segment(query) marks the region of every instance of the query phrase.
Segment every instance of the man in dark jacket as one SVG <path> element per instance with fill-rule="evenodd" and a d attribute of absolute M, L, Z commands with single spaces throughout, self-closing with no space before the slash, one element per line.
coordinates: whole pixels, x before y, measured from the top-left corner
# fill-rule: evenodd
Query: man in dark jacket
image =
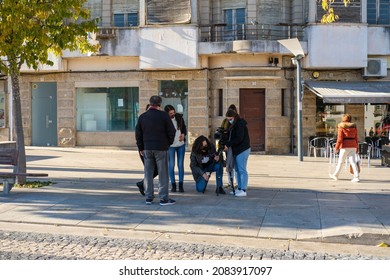
<path fill-rule="evenodd" d="M 146 202 L 147 206 L 153 203 L 154 195 L 153 174 L 156 167 L 159 175 L 159 193 L 160 205 L 171 205 L 175 203 L 175 200 L 169 198 L 168 189 L 169 180 L 168 173 L 168 150 L 171 144 L 173 143 L 176 131 L 171 120 L 166 112 L 160 110 L 162 100 L 160 96 L 152 96 L 150 99 L 150 106 L 148 110 L 139 117 L 136 127 L 136 142 L 140 153 L 144 158 L 144 179 Z"/>

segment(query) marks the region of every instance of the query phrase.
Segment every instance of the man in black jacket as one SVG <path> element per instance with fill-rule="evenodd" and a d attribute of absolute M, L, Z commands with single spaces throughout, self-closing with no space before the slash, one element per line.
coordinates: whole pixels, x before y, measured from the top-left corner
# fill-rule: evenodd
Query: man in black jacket
<path fill-rule="evenodd" d="M 159 193 L 160 205 L 171 205 L 175 203 L 175 200 L 169 198 L 168 189 L 169 180 L 168 173 L 168 150 L 171 144 L 173 143 L 176 131 L 171 120 L 166 112 L 160 110 L 162 100 L 160 96 L 152 96 L 150 99 L 150 107 L 146 112 L 140 115 L 136 128 L 136 142 L 140 153 L 144 158 L 144 177 L 146 204 L 148 205 L 152 204 L 154 197 L 153 174 L 156 167 L 159 175 Z"/>

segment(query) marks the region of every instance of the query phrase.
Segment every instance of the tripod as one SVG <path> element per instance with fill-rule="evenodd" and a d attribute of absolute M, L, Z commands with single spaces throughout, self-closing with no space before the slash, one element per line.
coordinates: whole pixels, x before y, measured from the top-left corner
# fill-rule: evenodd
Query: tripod
<path fill-rule="evenodd" d="M 231 148 L 230 147 L 226 153 L 226 170 L 228 174 L 228 176 L 232 189 L 232 194 L 235 195 L 235 191 L 233 174 L 234 170 L 234 156 L 233 156 Z"/>

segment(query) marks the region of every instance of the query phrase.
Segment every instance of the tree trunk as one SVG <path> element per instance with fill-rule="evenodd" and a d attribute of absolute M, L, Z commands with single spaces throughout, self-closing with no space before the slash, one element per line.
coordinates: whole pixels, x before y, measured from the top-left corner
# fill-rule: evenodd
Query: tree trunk
<path fill-rule="evenodd" d="M 18 151 L 18 157 L 17 172 L 26 173 L 26 159 L 24 138 L 23 123 L 22 118 L 21 103 L 19 81 L 19 75 L 11 70 L 10 76 L 11 76 L 12 89 L 13 107 L 13 116 L 14 130 L 16 137 L 16 147 Z M 26 184 L 26 176 L 18 176 L 15 183 L 22 184 Z"/>

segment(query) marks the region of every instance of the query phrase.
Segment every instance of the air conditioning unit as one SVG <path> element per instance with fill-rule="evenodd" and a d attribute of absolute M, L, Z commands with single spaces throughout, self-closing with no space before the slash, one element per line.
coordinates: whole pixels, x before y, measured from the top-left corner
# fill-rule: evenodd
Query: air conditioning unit
<path fill-rule="evenodd" d="M 370 58 L 368 59 L 367 68 L 366 66 L 363 70 L 363 76 L 366 77 L 386 77 L 387 75 L 387 59 L 383 58 Z"/>

